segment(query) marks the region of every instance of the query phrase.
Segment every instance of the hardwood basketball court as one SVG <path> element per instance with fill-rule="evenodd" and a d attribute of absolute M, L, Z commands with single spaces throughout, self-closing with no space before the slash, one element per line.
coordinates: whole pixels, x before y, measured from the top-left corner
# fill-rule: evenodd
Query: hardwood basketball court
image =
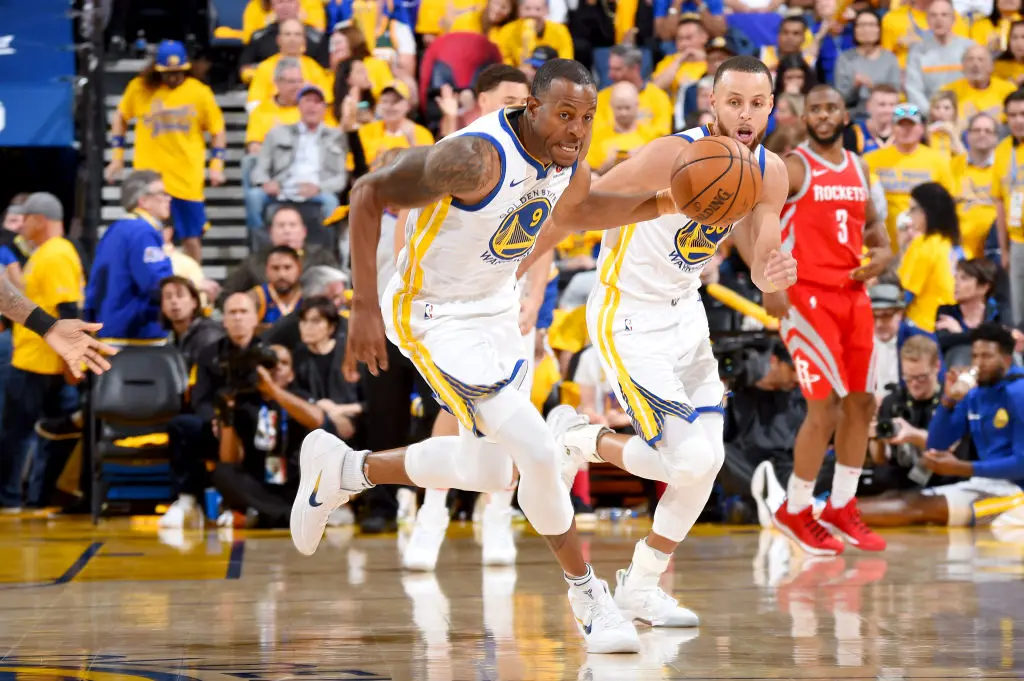
<path fill-rule="evenodd" d="M 158 532 L 153 518 L 107 520 L 95 529 L 86 521 L 0 517 L 0 681 L 276 681 L 287 680 L 372 681 L 466 681 L 708 679 L 1012 679 L 1024 678 L 1024 534 L 1001 536 L 988 531 L 929 529 L 885 533 L 891 547 L 882 555 L 850 553 L 833 560 L 804 559 L 779 535 L 753 528 L 698 527 L 676 555 L 670 578 L 676 594 L 703 618 L 699 630 L 641 630 L 644 653 L 630 656 L 587 656 L 568 609 L 565 587 L 542 539 L 523 529 L 517 567 L 483 569 L 471 526 L 453 524 L 435 576 L 401 571 L 396 536 L 362 538 L 334 529 L 312 559 L 299 555 L 283 532 Z M 610 582 L 631 557 L 632 545 L 646 530 L 642 522 L 602 523 L 586 544 L 598 573 Z"/>

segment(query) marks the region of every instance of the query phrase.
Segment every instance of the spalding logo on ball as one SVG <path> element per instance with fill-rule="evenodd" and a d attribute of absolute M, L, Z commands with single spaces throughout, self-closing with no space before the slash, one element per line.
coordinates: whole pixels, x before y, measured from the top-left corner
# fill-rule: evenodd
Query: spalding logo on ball
<path fill-rule="evenodd" d="M 679 155 L 671 180 L 672 195 L 682 215 L 708 226 L 724 227 L 732 224 L 749 214 L 760 197 L 762 189 L 761 170 L 751 151 L 740 142 L 730 137 L 707 136 L 690 143 Z"/>

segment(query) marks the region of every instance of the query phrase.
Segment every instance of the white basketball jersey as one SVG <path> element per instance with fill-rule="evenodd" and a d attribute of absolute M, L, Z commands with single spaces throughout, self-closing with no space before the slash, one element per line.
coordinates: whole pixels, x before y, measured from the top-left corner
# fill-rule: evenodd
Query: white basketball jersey
<path fill-rule="evenodd" d="M 700 272 L 715 254 L 720 242 L 732 232 L 732 226 L 719 227 L 705 226 L 679 214 L 662 216 L 647 222 L 624 226 L 607 232 L 603 238 L 598 264 L 599 280 L 603 285 L 615 288 L 633 298 L 651 301 L 673 300 L 684 297 L 700 288 Z M 690 142 L 710 135 L 706 126 L 684 131 L 676 135 Z M 753 152 L 764 174 L 766 150 L 759 144 Z"/>
<path fill-rule="evenodd" d="M 515 273 L 519 264 L 533 248 L 538 232 L 569 183 L 575 169 L 542 164 L 527 153 L 510 123 L 521 110 L 503 110 L 482 117 L 452 136 L 472 135 L 488 140 L 497 150 L 501 159 L 501 179 L 489 195 L 476 205 L 467 205 L 449 196 L 427 207 L 411 211 L 406 227 L 406 246 L 399 255 L 397 276 L 401 279 L 396 290 L 429 303 L 464 302 L 496 298 L 515 304 L 517 300 Z"/>

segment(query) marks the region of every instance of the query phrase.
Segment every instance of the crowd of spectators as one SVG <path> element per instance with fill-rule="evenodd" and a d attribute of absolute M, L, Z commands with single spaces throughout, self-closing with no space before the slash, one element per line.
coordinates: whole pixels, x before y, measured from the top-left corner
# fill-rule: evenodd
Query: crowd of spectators
<path fill-rule="evenodd" d="M 943 387 L 963 374 L 979 351 L 976 330 L 1000 324 L 1011 332 L 1010 358 L 1024 349 L 1024 165 L 1019 146 L 1024 137 L 1024 17 L 1021 0 L 893 0 L 876 5 L 863 0 L 645 0 L 250 0 L 239 27 L 243 46 L 219 90 L 246 88 L 247 117 L 238 201 L 245 209 L 251 252 L 220 284 L 202 276 L 203 186 L 225 183 L 225 123 L 210 86 L 200 81 L 185 44 L 162 41 L 147 68 L 126 87 L 111 128 L 112 159 L 105 176 L 120 187 L 128 217 L 109 227 L 91 264 L 85 296 L 73 300 L 116 341 L 174 343 L 194 370 L 189 403 L 169 429 L 176 500 L 162 522 L 171 527 L 202 523 L 201 494 L 213 483 L 224 495 L 223 524 L 282 523 L 297 444 L 310 428 L 323 427 L 367 448 L 386 449 L 428 434 L 436 411 L 428 389 L 393 347 L 391 375 L 346 383 L 338 371 L 345 345 L 348 274 L 346 220 L 348 187 L 393 150 L 429 144 L 475 120 L 489 96 L 509 107 L 524 103 L 521 87 L 548 58 L 576 58 L 593 69 L 601 86 L 587 161 L 596 175 L 606 172 L 654 137 L 713 122 L 709 101 L 714 70 L 732 54 L 758 54 L 775 76 L 775 104 L 765 144 L 784 154 L 806 139 L 802 97 L 815 83 L 832 83 L 845 98 L 850 117 L 843 145 L 866 158 L 873 200 L 889 231 L 895 267 L 869 287 L 876 321 L 876 394 L 880 406 L 862 487 L 869 494 L 933 487 L 949 478 L 925 474 L 931 415 L 944 404 Z M 730 451 L 713 514 L 751 521 L 770 490 L 763 461 L 785 476 L 803 406 L 791 360 L 770 335 L 755 333 L 737 347 L 719 342 L 725 379 L 735 390 L 729 415 Z M 589 348 L 581 307 L 593 283 L 601 234 L 587 232 L 559 243 L 545 307 L 557 309 L 537 327 L 535 403 L 570 401 L 594 421 L 625 432 L 632 427 Z M 81 417 L 61 426 L 51 417 L 76 410 L 56 365 L 26 361 L 16 329 L 12 367 L 5 370 L 3 430 L 0 459 L 27 448 L 25 424 L 45 419 L 40 432 L 61 436 L 80 427 Z M 9 276 L 32 294 L 31 273 L 49 238 L 60 239 L 60 214 L 47 205 L 28 215 L 18 199 L 6 210 L 0 253 Z M 727 243 L 701 276 L 758 299 L 744 264 Z M 392 528 L 398 508 L 395 490 L 375 489 L 362 497 L 364 531 Z M 704 294 L 713 334 L 759 332 L 762 326 Z M 228 357 L 257 348 L 263 354 L 252 390 L 229 390 Z M 24 454 L 3 468 L 4 506 L 20 507 Z M 584 471 L 574 488 L 578 510 L 589 513 L 592 500 Z M 134 122 L 134 173 L 122 179 L 128 131 Z M 38 401 L 24 400 L 26 373 L 40 372 Z M 979 456 L 976 442 L 957 449 L 963 459 Z M 382 264 L 395 256 L 389 236 L 384 238 Z M 31 468 L 49 466 L 43 445 Z M 1024 411 L 1008 410 L 1011 426 L 1024 419 Z M 43 238 L 30 224 L 48 220 Z M 46 501 L 42 487 L 28 504 Z"/>

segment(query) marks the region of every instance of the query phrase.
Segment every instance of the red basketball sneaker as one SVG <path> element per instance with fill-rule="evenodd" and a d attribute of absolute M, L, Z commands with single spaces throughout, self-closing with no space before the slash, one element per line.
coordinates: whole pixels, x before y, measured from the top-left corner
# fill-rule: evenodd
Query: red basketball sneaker
<path fill-rule="evenodd" d="M 785 499 L 773 516 L 775 525 L 780 531 L 797 544 L 808 554 L 819 556 L 829 556 L 841 554 L 844 547 L 842 542 L 831 534 L 813 515 L 813 505 L 808 506 L 798 513 L 789 513 Z"/>
<path fill-rule="evenodd" d="M 820 523 L 850 544 L 866 551 L 883 551 L 886 547 L 886 541 L 866 525 L 862 519 L 859 512 L 856 499 L 853 499 L 840 509 L 835 509 L 829 501 L 821 512 Z"/>

